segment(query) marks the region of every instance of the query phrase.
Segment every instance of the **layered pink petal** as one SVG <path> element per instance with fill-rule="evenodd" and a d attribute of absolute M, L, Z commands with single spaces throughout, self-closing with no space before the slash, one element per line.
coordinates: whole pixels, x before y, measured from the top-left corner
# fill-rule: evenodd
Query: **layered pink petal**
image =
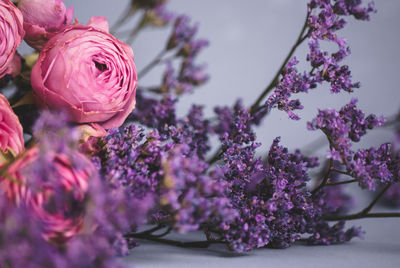
<path fill-rule="evenodd" d="M 52 109 L 64 109 L 69 112 L 74 121 L 81 123 L 96 123 L 107 129 L 121 125 L 135 107 L 135 96 L 137 85 L 137 76 L 132 49 L 105 31 L 108 25 L 104 18 L 98 17 L 92 19 L 89 25 L 73 25 L 53 37 L 46 45 L 41 52 L 38 60 L 32 71 L 31 80 L 37 102 L 40 106 Z"/>
<path fill-rule="evenodd" d="M 73 22 L 73 6 L 67 9 L 62 0 L 20 0 L 18 6 L 24 17 L 24 28 L 26 32 L 25 40 L 29 45 L 38 50 L 42 49 L 45 43 L 56 33 L 64 29 Z"/>
<path fill-rule="evenodd" d="M 17 160 L 8 167 L 7 172 L 13 179 L 12 181 L 5 177 L 0 177 L 0 190 L 5 192 L 8 198 L 17 205 L 25 204 L 33 210 L 35 216 L 43 222 L 43 235 L 45 239 L 54 243 L 63 243 L 65 242 L 80 232 L 83 222 L 84 211 L 77 215 L 72 216 L 64 207 L 59 207 L 53 208 L 50 212 L 47 208 L 48 204 L 56 194 L 62 191 L 67 195 L 72 193 L 76 202 L 84 202 L 86 193 L 88 189 L 88 183 L 91 177 L 96 175 L 95 169 L 92 163 L 83 155 L 77 151 L 68 157 L 64 154 L 48 153 L 47 158 L 52 164 L 52 174 L 57 178 L 41 178 L 39 173 L 34 175 L 30 172 L 40 164 L 40 152 L 38 147 L 33 147 L 26 152 L 21 158 Z M 82 167 L 77 168 L 71 163 L 70 157 L 74 157 L 74 161 L 82 163 Z M 45 185 L 42 181 L 46 181 Z"/>
<path fill-rule="evenodd" d="M 21 153 L 24 149 L 23 130 L 18 118 L 13 111 L 7 99 L 4 95 L 0 94 L 0 153 L 6 153 L 11 149 L 13 153 L 17 154 Z"/>
<path fill-rule="evenodd" d="M 16 50 L 22 40 L 24 36 L 23 23 L 23 17 L 21 13 L 14 5 L 11 1 L 7 0 L 0 0 L 0 61 L 0 78 L 9 73 L 9 69 L 8 65 L 13 61 Z"/>

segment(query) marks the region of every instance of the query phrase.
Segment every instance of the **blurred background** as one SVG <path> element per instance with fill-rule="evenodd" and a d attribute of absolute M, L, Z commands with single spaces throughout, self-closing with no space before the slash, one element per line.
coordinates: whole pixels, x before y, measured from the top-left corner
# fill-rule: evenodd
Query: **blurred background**
<path fill-rule="evenodd" d="M 192 102 L 206 106 L 206 114 L 211 116 L 215 105 L 232 105 L 238 98 L 242 98 L 247 107 L 251 104 L 270 81 L 293 45 L 302 26 L 306 13 L 307 0 L 253 0 L 249 1 L 237 0 L 170 0 L 169 10 L 189 15 L 193 22 L 199 22 L 200 26 L 198 36 L 210 40 L 210 46 L 201 53 L 198 61 L 206 63 L 211 77 L 208 83 L 196 90 L 194 94 L 183 96 L 178 106 L 178 114 L 186 113 Z M 354 81 L 361 81 L 361 88 L 352 94 L 345 93 L 331 94 L 328 87 L 319 87 L 306 95 L 299 96 L 305 108 L 299 113 L 303 120 L 297 121 L 290 120 L 285 112 L 273 110 L 264 123 L 257 131 L 258 140 L 263 143 L 262 151 L 267 150 L 275 136 L 282 136 L 282 143 L 292 149 L 303 147 L 319 139 L 320 133 L 316 131 L 311 132 L 306 130 L 306 122 L 312 119 L 320 108 L 339 108 L 356 96 L 359 100 L 359 107 L 367 113 L 374 113 L 378 115 L 392 116 L 399 111 L 400 105 L 398 82 L 400 75 L 399 31 L 400 23 L 400 0 L 375 0 L 377 13 L 373 14 L 370 22 L 357 21 L 349 18 L 349 24 L 338 34 L 342 37 L 346 37 L 353 53 L 345 61 L 351 68 Z M 75 16 L 81 23 L 86 24 L 92 16 L 106 16 L 112 26 L 123 11 L 129 7 L 130 0 L 109 1 L 105 0 L 65 0 L 66 7 L 75 6 Z M 171 30 L 170 28 L 152 28 L 141 33 L 132 45 L 138 70 L 140 70 L 154 58 L 164 45 Z M 391 132 L 383 129 L 370 132 L 360 145 L 364 147 L 378 144 L 392 139 Z M 140 81 L 141 85 L 149 86 L 158 84 L 165 67 L 160 65 Z M 308 47 L 304 43 L 295 54 L 300 61 L 304 63 Z M 123 26 L 122 30 L 131 28 L 137 23 L 133 20 Z M 299 69 L 308 67 L 304 64 Z M 326 151 L 326 146 L 320 150 Z"/>

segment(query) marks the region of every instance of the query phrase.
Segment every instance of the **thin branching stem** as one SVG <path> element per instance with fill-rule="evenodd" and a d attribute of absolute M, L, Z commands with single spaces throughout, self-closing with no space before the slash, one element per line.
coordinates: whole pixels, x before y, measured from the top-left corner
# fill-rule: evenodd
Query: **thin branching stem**
<path fill-rule="evenodd" d="M 305 34 L 308 27 L 308 20 L 310 13 L 308 12 L 303 26 L 297 39 L 295 43 L 292 47 L 289 53 L 286 57 L 282 64 L 273 78 L 270 83 L 258 97 L 255 102 L 251 105 L 249 110 L 251 115 L 253 115 L 260 110 L 259 106 L 262 101 L 273 88 L 275 88 L 279 81 L 279 77 L 287 64 L 292 57 L 297 48 L 305 41 L 309 34 Z M 223 153 L 221 146 L 212 156 L 208 161 L 207 161 L 210 165 L 218 161 L 218 160 Z"/>
<path fill-rule="evenodd" d="M 146 74 L 160 62 L 162 61 L 162 59 L 166 53 L 167 52 L 164 48 L 163 50 L 159 52 L 155 58 L 140 71 L 139 70 L 138 77 L 139 79 L 143 78 Z"/>
<path fill-rule="evenodd" d="M 326 216 L 322 218 L 329 221 L 350 220 L 366 218 L 373 218 L 394 217 L 400 217 L 400 213 L 393 212 L 375 213 L 370 213 L 370 212 L 375 205 L 385 193 L 391 186 L 391 184 L 388 184 L 379 192 L 371 203 L 365 208 L 364 209 L 357 213 L 346 215 L 342 215 Z"/>
<path fill-rule="evenodd" d="M 324 186 L 335 186 L 347 184 L 353 183 L 359 181 L 356 179 L 352 179 L 354 180 L 349 180 L 337 182 L 328 183 Z"/>
<path fill-rule="evenodd" d="M 273 78 L 270 83 L 260 95 L 252 105 L 250 109 L 250 113 L 253 114 L 257 109 L 259 105 L 262 101 L 273 88 L 275 88 L 279 81 L 279 77 L 296 50 L 303 42 L 307 37 L 309 35 L 305 34 L 304 34 L 308 26 L 308 20 L 310 13 L 308 12 L 303 26 L 301 31 L 295 43 L 292 47 L 289 53 L 286 57 L 282 64 Z"/>
<path fill-rule="evenodd" d="M 166 244 L 179 247 L 190 248 L 206 248 L 210 246 L 212 244 L 224 243 L 223 241 L 219 240 L 212 240 L 198 241 L 194 241 L 186 242 L 169 239 L 161 238 L 155 235 L 147 234 L 129 234 L 128 237 L 152 241 Z"/>

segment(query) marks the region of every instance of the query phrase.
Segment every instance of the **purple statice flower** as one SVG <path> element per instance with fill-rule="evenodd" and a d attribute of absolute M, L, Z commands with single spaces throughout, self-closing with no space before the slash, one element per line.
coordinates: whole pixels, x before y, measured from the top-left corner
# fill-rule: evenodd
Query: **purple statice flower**
<path fill-rule="evenodd" d="M 39 267 L 46 262 L 53 263 L 53 267 L 56 267 L 54 262 L 57 262 L 57 254 L 52 254 L 50 245 L 42 238 L 41 234 L 42 228 L 39 222 L 35 221 L 31 212 L 31 210 L 24 206 L 17 208 L 7 199 L 5 194 L 1 192 L 0 199 L 0 263 L 7 267 Z"/>
<path fill-rule="evenodd" d="M 169 93 L 174 92 L 175 89 L 179 86 L 179 82 L 176 76 L 176 72 L 171 61 L 168 61 L 166 66 L 166 70 L 165 70 L 163 75 L 161 87 L 159 89 L 155 88 L 151 90 L 157 92 L 162 93 Z"/>
<path fill-rule="evenodd" d="M 174 20 L 175 16 L 176 15 L 168 10 L 167 11 L 166 4 L 164 3 L 160 3 L 151 8 L 146 11 L 146 17 L 149 22 L 154 26 L 163 26 L 167 25 Z M 166 2 L 164 1 L 157 1 L 160 2 Z"/>
<path fill-rule="evenodd" d="M 362 136 L 366 134 L 367 129 L 371 129 L 377 126 L 382 126 L 384 122 L 384 118 L 378 118 L 374 115 L 370 115 L 366 117 L 362 111 L 356 107 L 357 99 L 352 99 L 350 103 L 342 107 L 340 111 L 337 111 L 333 109 L 320 110 L 316 118 L 308 123 L 308 129 L 311 130 L 321 129 L 328 138 L 330 142 L 330 149 L 328 157 L 340 162 L 348 168 L 351 168 L 351 164 L 353 152 L 351 149 L 351 142 L 358 142 Z"/>
<path fill-rule="evenodd" d="M 306 243 L 313 245 L 328 245 L 341 243 L 349 241 L 353 238 L 357 237 L 362 239 L 364 233 L 360 227 L 351 227 L 350 229 L 344 230 L 345 222 L 341 220 L 332 226 L 331 226 L 326 222 L 322 221 L 317 224 L 315 229 L 315 233 L 313 235 L 306 239 Z"/>
<path fill-rule="evenodd" d="M 311 123 L 307 123 L 310 130 L 321 129 L 328 138 L 330 145 L 330 149 L 328 157 L 344 165 L 348 173 L 358 180 L 360 186 L 365 189 L 374 190 L 379 184 L 386 183 L 391 183 L 397 181 L 399 176 L 398 154 L 393 153 L 392 144 L 384 144 L 377 148 L 373 147 L 369 149 L 353 152 L 351 148 L 353 142 L 358 142 L 362 136 L 366 134 L 367 130 L 384 124 L 385 120 L 383 117 L 379 118 L 372 114 L 367 116 L 362 111 L 356 107 L 357 100 L 353 99 L 351 102 L 343 107 L 338 111 L 331 109 L 320 111 L 317 117 L 313 119 Z"/>
<path fill-rule="evenodd" d="M 124 234 L 136 230 L 136 228 L 146 222 L 148 214 L 154 203 L 154 197 L 149 193 L 145 193 L 140 197 L 134 195 L 132 191 L 117 182 L 110 181 L 107 177 L 102 176 L 102 179 L 96 178 L 91 181 L 89 192 L 90 199 L 85 208 L 86 214 L 84 222 L 85 224 L 83 230 L 87 232 L 88 239 L 93 239 L 89 236 L 98 236 L 108 242 L 108 248 L 103 247 L 109 251 L 109 255 L 128 255 L 130 246 L 137 245 L 125 239 Z M 97 226 L 93 235 L 91 226 Z"/>
<path fill-rule="evenodd" d="M 367 129 L 371 129 L 381 126 L 385 123 L 385 119 L 382 117 L 379 118 L 372 114 L 365 117 L 365 113 L 356 107 L 357 99 L 352 99 L 350 103 L 341 108 L 339 112 L 340 116 L 344 123 L 348 124 L 350 126 L 349 137 L 353 142 L 358 142 L 362 136 L 366 134 Z"/>
<path fill-rule="evenodd" d="M 190 24 L 190 19 L 188 16 L 184 15 L 179 15 L 175 20 L 175 21 L 172 33 L 167 43 L 167 50 L 170 50 L 175 48 L 184 46 L 185 45 L 192 40 L 192 39 L 197 32 L 198 28 L 198 24 L 196 24 L 192 26 Z"/>
<path fill-rule="evenodd" d="M 374 4 L 372 1 L 367 4 L 367 7 L 363 7 L 361 6 L 362 2 L 362 0 L 336 0 L 333 9 L 336 14 L 343 15 L 351 15 L 355 17 L 356 19 L 361 20 L 369 20 L 370 18 L 370 13 L 375 13 L 376 11 Z"/>
<path fill-rule="evenodd" d="M 145 15 L 145 21 L 153 26 L 164 26 L 169 24 L 175 18 L 175 14 L 166 9 L 167 4 L 167 0 L 132 0 L 131 3 L 130 12 L 124 17 L 123 17 L 122 21 L 126 20 L 126 18 L 130 16 L 139 10 L 143 10 Z"/>
<path fill-rule="evenodd" d="M 299 120 L 301 118 L 292 111 L 303 108 L 299 100 L 290 100 L 291 95 L 298 93 L 303 92 L 307 93 L 309 88 L 313 87 L 310 79 L 310 75 L 306 74 L 299 74 L 295 67 L 298 63 L 298 60 L 294 57 L 289 61 L 287 65 L 284 69 L 282 73 L 282 78 L 271 96 L 269 96 L 265 104 L 268 110 L 275 108 L 287 112 L 291 119 Z"/>
<path fill-rule="evenodd" d="M 331 84 L 331 93 L 338 93 L 343 90 L 348 92 L 352 92 L 356 88 L 360 87 L 359 83 L 352 82 L 351 73 L 347 65 L 339 65 L 350 53 L 350 51 L 345 38 L 339 38 L 336 32 L 344 27 L 347 22 L 341 15 L 353 15 L 358 19 L 365 19 L 369 18 L 369 13 L 373 11 L 372 5 L 365 9 L 360 7 L 361 1 L 347 1 L 349 0 L 337 1 L 313 0 L 308 5 L 309 9 L 308 28 L 309 26 L 308 43 L 310 51 L 307 58 L 313 68 L 313 82 L 318 83 L 327 82 Z M 335 43 L 339 49 L 335 52 L 331 53 L 320 49 L 320 41 L 326 41 Z"/>
<path fill-rule="evenodd" d="M 146 194 L 155 192 L 157 186 L 159 182 L 161 174 L 160 167 L 160 157 L 162 143 L 161 138 L 156 130 L 146 135 L 144 133 L 144 129 L 133 125 L 122 128 L 117 128 L 111 129 L 105 139 L 105 143 L 103 151 L 101 155 L 101 161 L 102 168 L 101 172 L 107 181 L 113 185 L 121 185 L 128 189 L 136 199 L 145 198 Z"/>
<path fill-rule="evenodd" d="M 43 110 L 33 126 L 33 137 L 36 141 L 40 143 L 40 147 L 42 151 L 49 149 L 58 153 L 65 153 L 69 150 L 73 149 L 74 151 L 78 145 L 78 141 L 81 135 L 79 131 L 73 126 L 67 113 L 60 111 L 51 111 Z"/>
<path fill-rule="evenodd" d="M 175 113 L 176 109 L 175 105 L 177 100 L 169 95 L 164 96 L 160 101 L 156 98 L 147 97 L 139 90 L 136 95 L 137 106 L 129 118 L 131 120 L 137 121 L 143 125 L 148 126 L 146 127 L 154 128 L 163 133 L 168 126 L 176 124 L 176 115 Z"/>
<path fill-rule="evenodd" d="M 202 228 L 200 227 L 216 228 L 215 223 L 225 224 L 235 218 L 236 212 L 231 206 L 230 200 L 226 197 L 227 183 L 223 181 L 219 181 L 205 175 L 208 165 L 196 156 L 187 157 L 191 150 L 187 146 L 181 145 L 171 150 L 163 156 L 162 163 L 164 171 L 164 175 L 160 191 L 160 204 L 162 208 L 170 213 L 172 222 L 169 224 L 180 232 L 185 232 Z"/>
<path fill-rule="evenodd" d="M 183 60 L 178 78 L 181 84 L 177 87 L 176 92 L 178 94 L 187 93 L 192 91 L 194 87 L 202 85 L 209 80 L 209 75 L 205 71 L 207 65 L 202 65 L 196 64 L 192 58 L 187 58 Z"/>
<path fill-rule="evenodd" d="M 221 141 L 224 141 L 226 147 L 230 147 L 231 143 L 235 143 L 240 144 L 249 143 L 255 141 L 255 134 L 251 127 L 253 124 L 253 118 L 250 113 L 249 110 L 244 107 L 243 106 L 240 100 L 236 102 L 236 103 L 232 109 L 228 107 L 217 107 L 213 109 L 216 114 L 218 119 L 217 124 L 213 127 L 215 132 L 219 137 Z"/>
<path fill-rule="evenodd" d="M 233 142 L 239 140 L 232 137 L 230 145 L 223 155 L 224 163 L 221 167 L 224 179 L 230 183 L 229 194 L 233 207 L 238 210 L 239 216 L 222 231 L 229 247 L 237 252 L 245 251 L 264 246 L 281 248 L 290 246 L 297 240 L 301 238 L 301 233 L 313 233 L 313 227 L 321 215 L 319 208 L 314 206 L 311 194 L 306 187 L 306 182 L 310 180 L 307 174 L 307 169 L 317 165 L 317 159 L 304 157 L 297 151 L 293 154 L 289 153 L 287 149 L 279 145 L 279 138 L 274 140 L 268 155 L 265 161 L 255 157 L 255 150 L 259 145 L 254 143 L 249 144 Z M 229 136 L 225 139 L 229 141 Z"/>
<path fill-rule="evenodd" d="M 185 144 L 189 146 L 191 152 L 196 155 L 202 159 L 204 159 L 206 154 L 210 149 L 209 139 L 209 135 L 212 130 L 208 119 L 204 119 L 203 112 L 203 107 L 198 105 L 193 105 L 190 109 L 186 117 L 179 119 L 176 126 L 169 126 L 169 135 L 173 142 L 177 144 Z"/>
<path fill-rule="evenodd" d="M 124 188 L 130 194 L 126 198 L 126 203 L 130 200 L 136 200 L 137 204 L 153 202 L 154 206 L 147 206 L 153 215 L 153 219 L 158 223 L 162 222 L 181 232 L 196 230 L 209 224 L 210 221 L 218 221 L 220 225 L 234 214 L 230 209 L 230 203 L 224 194 L 227 188 L 223 182 L 219 182 L 206 174 L 208 166 L 198 155 L 201 150 L 200 146 L 202 133 L 195 133 L 197 128 L 204 132 L 203 123 L 199 117 L 201 113 L 201 107 L 193 107 L 192 112 L 185 122 L 187 128 L 178 129 L 176 133 L 171 130 L 171 138 L 159 135 L 157 131 L 153 131 L 145 135 L 144 130 L 133 125 L 117 129 L 112 129 L 105 138 L 105 144 L 101 157 L 102 173 L 105 179 L 113 185 Z M 185 131 L 190 132 L 193 137 L 187 140 L 189 135 L 186 136 Z M 155 222 L 149 218 L 149 223 Z M 144 198 L 150 200 L 145 202 Z"/>
<path fill-rule="evenodd" d="M 177 55 L 181 56 L 185 58 L 189 57 L 190 58 L 194 58 L 205 48 L 209 46 L 209 41 L 205 39 L 193 39 L 195 40 L 191 40 L 183 46 Z"/>
<path fill-rule="evenodd" d="M 352 163 L 352 172 L 356 178 L 358 178 L 360 186 L 369 190 L 375 190 L 379 184 L 384 184 L 398 182 L 400 177 L 400 153 L 394 153 L 392 149 L 392 144 L 386 143 L 378 147 L 374 147 L 364 150 L 360 150 L 355 153 L 353 162 Z"/>
<path fill-rule="evenodd" d="M 183 59 L 179 72 L 176 72 L 170 60 L 167 64 L 167 68 L 164 72 L 161 85 L 157 87 L 150 88 L 150 91 L 159 94 L 170 95 L 174 94 L 178 96 L 183 94 L 192 93 L 195 87 L 200 86 L 208 81 L 209 75 L 205 72 L 206 66 L 197 64 L 194 62 L 194 58 L 187 57 Z"/>

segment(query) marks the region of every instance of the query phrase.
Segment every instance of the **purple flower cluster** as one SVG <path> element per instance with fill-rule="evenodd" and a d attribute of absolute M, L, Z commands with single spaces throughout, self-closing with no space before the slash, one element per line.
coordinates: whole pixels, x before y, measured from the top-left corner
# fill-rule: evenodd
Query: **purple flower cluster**
<path fill-rule="evenodd" d="M 224 143 L 223 145 L 228 148 L 234 143 L 239 144 L 246 144 L 255 141 L 256 137 L 254 131 L 252 130 L 252 126 L 254 123 L 254 119 L 249 110 L 243 107 L 242 103 L 239 99 L 236 103 L 232 109 L 228 107 L 217 107 L 213 109 L 216 114 L 218 119 L 217 123 L 213 126 L 214 132 L 218 135 L 220 140 Z"/>
<path fill-rule="evenodd" d="M 351 15 L 355 17 L 356 19 L 361 20 L 369 20 L 370 18 L 370 13 L 375 12 L 376 12 L 373 2 L 369 2 L 366 7 L 362 7 L 362 0 L 336 0 L 336 2 L 333 7 L 334 10 L 336 14 L 343 15 Z"/>
<path fill-rule="evenodd" d="M 378 148 L 373 147 L 369 149 L 361 150 L 354 152 L 351 150 L 352 142 L 359 142 L 361 137 L 365 135 L 367 130 L 384 124 L 385 120 L 383 117 L 379 118 L 372 114 L 367 116 L 360 110 L 356 106 L 357 99 L 353 99 L 350 103 L 346 105 L 339 111 L 333 109 L 329 110 L 320 110 L 318 116 L 308 123 L 308 129 L 313 130 L 320 129 L 328 138 L 330 145 L 330 150 L 327 157 L 336 161 L 344 166 L 347 173 L 356 179 L 361 187 L 370 190 L 374 190 L 381 184 L 397 182 L 399 177 L 399 153 L 394 151 L 391 144 L 387 143 L 383 144 Z"/>
<path fill-rule="evenodd" d="M 363 232 L 360 227 L 352 227 L 346 230 L 344 230 L 345 225 L 345 221 L 340 221 L 335 224 L 331 227 L 327 222 L 321 221 L 323 222 L 318 223 L 315 229 L 315 233 L 310 237 L 306 239 L 306 243 L 313 245 L 328 245 L 341 243 L 349 241 L 354 237 L 363 238 Z"/>
<path fill-rule="evenodd" d="M 394 153 L 391 143 L 386 143 L 376 148 L 374 147 L 364 150 L 360 150 L 355 153 L 352 165 L 352 169 L 354 176 L 358 178 L 361 187 L 371 190 L 375 190 L 378 185 L 382 184 L 398 182 L 400 177 L 400 152 Z"/>
<path fill-rule="evenodd" d="M 331 92 L 338 93 L 343 90 L 348 92 L 352 92 L 354 88 L 359 88 L 359 83 L 352 82 L 351 73 L 347 65 L 340 65 L 344 58 L 350 54 L 350 50 L 346 43 L 346 39 L 337 37 L 336 32 L 344 27 L 347 22 L 342 15 L 354 15 L 355 19 L 369 20 L 369 13 L 374 12 L 373 3 L 369 4 L 368 8 L 364 8 L 360 7 L 362 1 L 357 1 L 337 0 L 333 1 L 329 0 L 311 0 L 308 6 L 309 10 L 308 26 L 310 30 L 308 43 L 310 50 L 307 59 L 315 71 L 314 76 L 315 82 L 321 83 L 325 81 L 331 84 Z M 329 41 L 335 43 L 338 47 L 338 51 L 331 53 L 321 50 L 320 46 L 321 41 Z"/>
<path fill-rule="evenodd" d="M 270 95 L 265 103 L 268 110 L 275 108 L 287 112 L 290 118 L 295 120 L 299 120 L 301 118 L 292 111 L 296 110 L 304 108 L 303 107 L 298 99 L 296 100 L 290 100 L 291 94 L 296 94 L 302 92 L 307 93 L 309 89 L 315 87 L 311 78 L 307 73 L 299 74 L 295 66 L 300 62 L 294 57 L 289 61 L 287 65 L 284 69 L 282 73 L 282 78 L 275 89 L 272 95 Z"/>
<path fill-rule="evenodd" d="M 371 129 L 377 126 L 382 126 L 385 121 L 383 117 L 379 118 L 372 114 L 366 117 L 362 111 L 356 107 L 357 99 L 352 99 L 350 103 L 341 108 L 339 112 L 333 109 L 320 110 L 316 118 L 308 123 L 308 129 L 313 130 L 320 129 L 327 136 L 330 143 L 330 149 L 328 157 L 340 162 L 345 165 L 348 169 L 351 168 L 352 155 L 354 153 L 351 149 L 351 142 L 358 142 L 362 136 L 366 134 L 367 129 Z"/>
<path fill-rule="evenodd" d="M 229 222 L 236 217 L 236 212 L 232 207 L 230 202 L 226 195 L 228 185 L 222 180 L 217 180 L 206 175 L 207 164 L 199 159 L 195 156 L 189 157 L 187 155 L 191 150 L 183 145 L 173 149 L 162 158 L 162 163 L 165 174 L 162 181 L 160 202 L 161 208 L 169 212 L 173 221 L 171 225 L 180 232 L 184 232 L 206 228 L 209 229 L 220 228 L 224 228 L 225 222 Z"/>
<path fill-rule="evenodd" d="M 170 23 L 174 18 L 175 14 L 167 10 L 166 5 L 168 0 L 152 0 L 148 1 L 144 0 L 133 0 L 131 3 L 131 9 L 133 13 L 139 10 L 143 10 L 145 13 L 144 19 L 145 17 L 144 23 L 148 23 L 154 26 L 164 26 Z"/>
<path fill-rule="evenodd" d="M 167 62 L 166 69 L 163 74 L 161 84 L 147 88 L 141 88 L 137 94 L 137 101 L 138 105 L 130 118 L 146 126 L 158 129 L 160 133 L 167 134 L 169 126 L 175 125 L 178 121 L 175 114 L 175 105 L 181 95 L 193 92 L 195 88 L 202 85 L 208 81 L 209 77 L 205 70 L 206 66 L 201 64 L 196 63 L 197 56 L 204 48 L 208 46 L 208 41 L 204 39 L 196 39 L 195 36 L 198 28 L 197 24 L 191 26 L 189 17 L 182 15 L 177 17 L 165 51 L 174 54 Z M 174 60 L 179 60 L 179 68 L 176 70 Z"/>
<path fill-rule="evenodd" d="M 190 19 L 188 16 L 184 15 L 179 15 L 175 20 L 175 21 L 172 33 L 167 43 L 167 50 L 171 50 L 175 48 L 180 47 L 180 48 L 186 45 L 191 41 L 198 30 L 198 24 L 193 25 L 195 26 L 190 26 Z"/>

